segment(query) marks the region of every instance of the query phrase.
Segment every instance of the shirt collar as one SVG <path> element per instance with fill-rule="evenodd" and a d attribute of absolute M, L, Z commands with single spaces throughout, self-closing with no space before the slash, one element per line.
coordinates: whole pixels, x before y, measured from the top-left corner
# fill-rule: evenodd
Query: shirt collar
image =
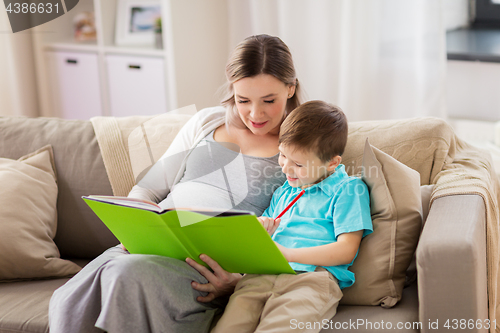
<path fill-rule="evenodd" d="M 349 177 L 345 171 L 345 167 L 343 164 L 339 164 L 336 169 L 335 172 L 320 182 L 311 186 L 306 188 L 306 192 L 311 191 L 315 191 L 316 187 L 320 189 L 324 192 L 329 196 L 333 196 L 336 185 L 343 179 Z M 303 190 L 299 187 L 293 188 L 289 184 L 287 180 L 283 185 L 284 189 L 292 188 L 292 192 L 299 192 Z"/>

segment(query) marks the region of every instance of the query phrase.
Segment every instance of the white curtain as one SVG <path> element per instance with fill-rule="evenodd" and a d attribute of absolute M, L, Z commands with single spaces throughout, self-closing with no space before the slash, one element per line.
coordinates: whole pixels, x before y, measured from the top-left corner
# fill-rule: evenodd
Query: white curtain
<path fill-rule="evenodd" d="M 13 34 L 12 32 L 4 6 L 0 4 L 0 116 L 38 116 L 38 98 L 36 84 L 35 64 L 33 54 L 33 47 L 31 31 L 27 30 Z"/>
<path fill-rule="evenodd" d="M 402 118 L 425 116 L 445 117 L 445 80 L 446 60 L 445 31 L 442 8 L 442 0 L 235 0 L 228 0 L 230 43 L 231 49 L 246 36 L 263 33 L 279 36 L 290 48 L 296 65 L 297 75 L 307 94 L 307 99 L 320 99 L 339 105 L 346 113 L 350 121 Z"/>

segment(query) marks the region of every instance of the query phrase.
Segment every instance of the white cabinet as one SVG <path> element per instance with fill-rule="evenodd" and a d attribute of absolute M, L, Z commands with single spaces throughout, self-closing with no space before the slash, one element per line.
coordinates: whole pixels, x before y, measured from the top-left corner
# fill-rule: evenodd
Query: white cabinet
<path fill-rule="evenodd" d="M 146 115 L 164 113 L 177 108 L 173 54 L 170 19 L 170 0 L 161 0 L 155 1 L 161 8 L 164 48 L 155 48 L 155 44 L 122 46 L 115 43 L 116 20 L 119 10 L 126 2 L 115 0 L 79 0 L 75 7 L 60 17 L 37 27 L 33 28 L 37 33 L 33 35 L 41 116 L 60 117 L 70 119 L 89 119 L 95 116 L 115 116 Z M 96 33 L 96 40 L 77 42 L 74 37 L 74 17 L 83 12 L 94 12 Z M 142 0 L 138 0 L 136 4 L 140 4 Z"/>
<path fill-rule="evenodd" d="M 51 98 L 51 104 L 55 116 L 70 119 L 89 119 L 90 117 L 102 115 L 100 85 L 97 54 L 72 52 L 46 52 L 46 57 L 49 69 L 49 87 Z"/>
<path fill-rule="evenodd" d="M 88 119 L 97 114 L 100 105 L 100 116 L 118 116 L 160 113 L 195 103 L 198 109 L 216 105 L 220 102 L 215 93 L 218 88 L 225 82 L 224 69 L 228 54 L 227 35 L 227 0 L 157 0 L 161 7 L 163 38 L 163 49 L 158 49 L 151 45 L 116 45 L 115 34 L 119 10 L 126 1 L 112 0 L 79 0 L 74 7 L 58 18 L 33 28 L 33 34 L 39 101 L 42 116 L 53 116 Z M 90 54 L 94 56 L 91 70 L 79 71 L 68 65 L 60 76 L 57 61 L 46 57 L 48 52 L 81 54 L 82 58 Z M 96 41 L 78 42 L 74 39 L 74 17 L 83 12 L 95 12 Z M 127 60 L 140 61 L 141 68 L 122 67 L 122 59 L 127 67 Z M 95 81 L 96 74 L 99 83 L 89 84 L 90 79 Z M 136 0 L 134 4 L 148 1 Z M 56 99 L 58 111 L 53 105 Z M 59 81 L 52 83 L 54 78 Z"/>
<path fill-rule="evenodd" d="M 106 55 L 106 62 L 110 106 L 111 116 L 151 115 L 168 112 L 166 92 L 164 61 L 162 58 L 145 57 L 136 57 L 117 55 Z"/>

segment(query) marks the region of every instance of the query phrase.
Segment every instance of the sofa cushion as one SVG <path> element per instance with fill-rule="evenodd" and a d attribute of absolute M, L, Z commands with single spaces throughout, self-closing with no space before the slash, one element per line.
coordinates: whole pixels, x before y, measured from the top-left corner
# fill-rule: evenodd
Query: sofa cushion
<path fill-rule="evenodd" d="M 49 330 L 48 317 L 49 301 L 54 291 L 68 281 L 68 277 L 67 278 L 55 279 L 32 281 L 26 281 L 6 283 L 0 283 L 0 333 L 28 332 L 33 333 L 47 333 Z"/>
<path fill-rule="evenodd" d="M 116 239 L 85 203 L 80 197 L 88 194 L 112 195 L 111 187 L 105 171 L 104 166 L 92 125 L 89 121 L 47 118 L 0 117 L 0 157 L 16 159 L 48 144 L 52 144 L 57 174 L 59 191 L 57 201 L 58 229 L 54 240 L 60 251 L 61 257 L 72 258 L 93 258 L 112 246 L 119 244 Z"/>
<path fill-rule="evenodd" d="M 344 296 L 341 301 L 342 304 L 361 305 L 381 305 L 385 307 L 392 307 L 400 300 L 405 281 L 406 272 L 415 251 L 422 225 L 422 209 L 419 173 L 370 145 L 366 140 L 363 160 L 362 177 L 370 191 L 370 205 L 374 232 L 363 239 L 360 246 L 358 256 L 350 268 L 355 274 L 356 278 L 354 285 L 344 290 Z"/>
<path fill-rule="evenodd" d="M 73 275 L 79 271 L 80 267 L 69 261 L 60 259 L 58 250 L 53 240 L 57 227 L 56 201 L 58 191 L 52 150 L 51 146 L 46 146 L 33 153 L 16 160 L 0 158 L 0 200 L 1 204 L 0 209 L 0 280 L 41 278 Z"/>
<path fill-rule="evenodd" d="M 353 332 L 360 333 L 391 332 L 418 333 L 424 330 L 429 323 L 419 321 L 419 313 L 418 290 L 416 282 L 403 290 L 403 296 L 401 301 L 389 310 L 374 306 L 362 306 L 340 305 L 335 316 L 327 324 L 323 326 L 321 333 L 332 332 Z"/>

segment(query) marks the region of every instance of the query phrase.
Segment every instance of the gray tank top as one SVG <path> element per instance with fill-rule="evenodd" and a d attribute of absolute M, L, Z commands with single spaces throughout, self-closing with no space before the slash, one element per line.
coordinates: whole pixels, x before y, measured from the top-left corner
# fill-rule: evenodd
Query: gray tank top
<path fill-rule="evenodd" d="M 215 131 L 212 131 L 198 144 L 188 157 L 185 173 L 179 183 L 174 186 L 168 196 L 159 205 L 164 208 L 206 208 L 226 211 L 232 209 L 253 211 L 259 217 L 268 206 L 273 193 L 286 179 L 278 163 L 278 154 L 271 157 L 257 157 L 241 154 L 237 145 L 233 144 L 216 142 L 213 137 Z"/>

